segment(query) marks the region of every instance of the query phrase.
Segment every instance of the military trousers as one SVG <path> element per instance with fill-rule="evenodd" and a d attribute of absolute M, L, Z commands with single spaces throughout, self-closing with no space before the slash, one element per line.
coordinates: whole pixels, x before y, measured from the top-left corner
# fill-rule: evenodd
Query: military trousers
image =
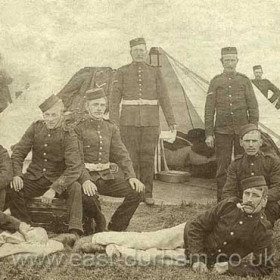
<path fill-rule="evenodd" d="M 221 201 L 221 199 L 223 188 L 226 182 L 226 179 L 228 168 L 231 162 L 233 148 L 234 150 L 234 156 L 238 156 L 236 155 L 241 154 L 244 152 L 242 147 L 240 146 L 239 137 L 237 134 L 222 134 L 216 133 L 215 136 L 215 149 L 217 165 L 216 179 L 217 183 L 217 202 Z"/>
<path fill-rule="evenodd" d="M 155 150 L 158 143 L 159 135 L 159 127 L 155 126 L 144 127 L 126 126 L 121 126 L 120 131 L 122 140 L 126 147 L 133 163 L 133 167 L 137 177 L 145 186 L 145 197 L 150 198 L 152 197 L 153 188 L 154 170 L 154 164 Z"/>
<path fill-rule="evenodd" d="M 26 206 L 26 199 L 41 196 L 47 191 L 52 183 L 44 177 L 39 178 L 41 179 L 35 180 L 31 180 L 24 178 L 23 181 L 24 185 L 22 189 L 18 192 L 12 189 L 9 190 L 9 204 L 12 216 L 16 217 L 20 220 L 29 224 L 31 223 L 31 219 L 28 213 Z M 82 219 L 82 196 L 81 185 L 77 182 L 75 182 L 69 186 L 68 186 L 67 190 L 60 195 L 57 194 L 56 197 L 61 198 L 65 198 L 66 200 L 68 212 L 69 222 L 69 231 L 74 229 L 80 231 L 81 233 L 83 232 Z"/>
<path fill-rule="evenodd" d="M 127 228 L 132 217 L 138 207 L 140 202 L 142 198 L 142 194 L 134 191 L 127 180 L 116 178 L 117 179 L 103 180 L 101 178 L 94 182 L 97 187 L 98 193 L 102 195 L 114 197 L 124 197 L 124 200 L 114 213 L 111 218 L 111 220 L 108 225 L 108 230 L 119 231 L 123 231 Z M 102 223 L 102 217 L 101 208 L 98 195 L 90 196 L 83 195 L 83 200 L 84 214 L 89 215 L 94 218 L 98 227 L 100 227 L 100 223 Z"/>

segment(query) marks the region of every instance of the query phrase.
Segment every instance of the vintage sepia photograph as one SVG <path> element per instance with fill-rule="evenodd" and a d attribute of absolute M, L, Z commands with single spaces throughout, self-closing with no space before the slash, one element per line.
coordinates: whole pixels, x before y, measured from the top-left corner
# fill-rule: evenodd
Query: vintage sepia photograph
<path fill-rule="evenodd" d="M 36 280 L 97 279 L 112 280 L 149 279 L 154 280 L 187 279 L 191 280 L 262 279 L 280 279 L 280 39 L 278 27 L 280 8 L 277 0 L 227 1 L 209 0 L 0 0 L 0 280 Z"/>

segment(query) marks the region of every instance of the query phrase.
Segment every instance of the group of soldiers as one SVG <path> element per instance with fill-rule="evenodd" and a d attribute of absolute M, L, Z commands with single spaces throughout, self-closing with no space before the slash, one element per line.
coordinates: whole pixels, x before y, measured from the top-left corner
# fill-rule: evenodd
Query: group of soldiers
<path fill-rule="evenodd" d="M 87 243 L 91 244 L 92 237 L 79 239 L 83 232 L 82 220 L 86 217 L 95 221 L 95 232 L 114 231 L 125 231 L 140 202 L 144 201 L 147 205 L 153 205 L 154 155 L 159 136 L 159 104 L 163 110 L 167 122 L 171 131 L 176 130 L 176 124 L 169 98 L 160 70 L 146 63 L 147 48 L 144 38 L 138 38 L 130 41 L 130 52 L 133 62 L 118 69 L 116 73 L 109 104 L 110 121 L 103 119 L 107 109 L 107 98 L 102 87 L 88 88 L 83 98 L 88 115 L 74 126 L 66 125 L 64 115 L 65 106 L 59 97 L 53 94 L 39 106 L 42 112 L 43 120 L 38 120 L 30 126 L 17 144 L 13 146 L 11 159 L 5 149 L 1 147 L 0 202 L 2 211 L 7 203 L 15 220 L 7 222 L 8 217 L 0 218 L 0 224 L 3 229 L 7 223 L 13 229 L 18 231 L 20 224 L 23 233 L 27 230 L 31 220 L 26 207 L 26 199 L 40 196 L 43 203 L 50 205 L 55 197 L 65 198 L 68 206 L 69 226 L 69 235 L 77 241 L 76 250 L 80 249 Z M 280 183 L 280 159 L 259 152 L 262 144 L 261 133 L 257 126 L 259 118 L 258 105 L 251 82 L 245 75 L 235 72 L 238 60 L 236 47 L 222 48 L 221 61 L 225 71 L 211 80 L 206 100 L 205 111 L 205 124 L 206 142 L 209 147 L 215 147 L 217 162 L 217 192 L 218 204 L 182 227 L 180 232 L 186 252 L 194 272 L 206 272 L 212 264 L 218 273 L 231 273 L 243 275 L 266 275 L 272 272 L 272 227 L 279 217 Z M 98 194 L 124 198 L 123 202 L 116 210 L 108 224 L 101 210 Z M 257 261 L 248 266 L 233 265 L 229 260 L 233 254 L 237 254 L 242 258 L 249 253 L 253 253 Z M 32 159 L 27 171 L 23 173 L 24 160 L 32 150 Z M 116 163 L 123 173 L 123 178 L 115 177 L 112 163 Z M 236 157 L 231 163 L 233 150 Z"/>

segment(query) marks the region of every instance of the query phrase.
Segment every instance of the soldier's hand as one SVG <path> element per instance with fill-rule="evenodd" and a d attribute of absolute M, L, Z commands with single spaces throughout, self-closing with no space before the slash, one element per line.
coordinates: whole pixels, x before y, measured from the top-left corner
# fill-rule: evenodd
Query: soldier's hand
<path fill-rule="evenodd" d="M 97 191 L 97 187 L 92 181 L 88 180 L 86 181 L 82 184 L 82 186 L 83 190 L 86 195 L 89 196 L 93 196 L 95 195 Z"/>
<path fill-rule="evenodd" d="M 145 189 L 145 185 L 136 178 L 131 178 L 130 177 L 129 182 L 132 188 L 133 189 L 138 192 L 143 192 Z"/>
<path fill-rule="evenodd" d="M 221 262 L 219 263 L 215 263 L 213 270 L 214 273 L 222 274 L 228 271 L 229 267 L 229 266 L 228 262 Z"/>
<path fill-rule="evenodd" d="M 208 269 L 205 263 L 201 262 L 195 262 L 192 266 L 192 270 L 197 273 L 207 273 L 208 271 Z"/>
<path fill-rule="evenodd" d="M 214 137 L 212 136 L 207 136 L 205 142 L 208 147 L 213 148 L 214 148 Z"/>
<path fill-rule="evenodd" d="M 42 195 L 44 196 L 41 196 L 41 200 L 43 204 L 51 205 L 49 204 L 51 204 L 53 199 L 54 199 L 56 193 L 54 189 L 51 188 Z"/>
<path fill-rule="evenodd" d="M 14 177 L 13 178 L 13 179 L 11 183 L 11 188 L 15 190 L 17 192 L 19 192 L 23 187 L 23 180 L 20 176 L 16 176 Z"/>

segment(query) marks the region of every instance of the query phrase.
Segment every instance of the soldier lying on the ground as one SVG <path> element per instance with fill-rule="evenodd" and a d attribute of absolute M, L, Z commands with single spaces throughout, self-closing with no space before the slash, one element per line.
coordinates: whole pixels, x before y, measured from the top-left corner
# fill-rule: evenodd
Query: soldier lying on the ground
<path fill-rule="evenodd" d="M 69 232 L 73 233 L 76 237 L 83 232 L 82 221 L 82 199 L 81 186 L 77 181 L 81 174 L 82 166 L 77 137 L 74 132 L 63 127 L 63 113 L 64 107 L 62 101 L 53 95 L 39 106 L 43 113 L 44 120 L 40 120 L 33 123 L 27 130 L 21 139 L 15 146 L 11 157 L 12 161 L 14 177 L 11 186 L 10 193 L 10 209 L 13 216 L 29 224 L 31 223 L 31 219 L 28 213 L 26 205 L 26 199 L 34 197 L 41 196 L 42 203 L 51 204 L 54 197 L 66 197 L 68 209 L 69 223 Z M 25 174 L 22 173 L 23 163 L 26 157 L 31 150 L 32 152 L 32 160 Z"/>
<path fill-rule="evenodd" d="M 139 250 L 146 250 L 151 248 L 164 249 L 175 249 L 180 247 L 184 247 L 186 256 L 192 268 L 196 272 L 207 272 L 210 267 L 214 266 L 214 271 L 220 274 L 226 273 L 244 276 L 249 275 L 254 276 L 267 275 L 271 273 L 273 269 L 272 230 L 269 228 L 270 224 L 262 213 L 262 210 L 265 206 L 267 202 L 267 195 L 268 189 L 263 175 L 247 178 L 242 181 L 243 195 L 242 200 L 235 198 L 231 198 L 223 201 L 211 209 L 197 216 L 194 220 L 169 229 L 165 229 L 154 232 L 144 232 L 140 233 L 132 232 L 108 232 L 98 233 L 91 236 L 85 237 L 77 241 L 74 247 L 75 251 L 93 252 L 100 249 L 100 245 L 115 244 Z M 254 260 L 248 263 L 242 262 L 242 258 L 253 252 Z"/>

